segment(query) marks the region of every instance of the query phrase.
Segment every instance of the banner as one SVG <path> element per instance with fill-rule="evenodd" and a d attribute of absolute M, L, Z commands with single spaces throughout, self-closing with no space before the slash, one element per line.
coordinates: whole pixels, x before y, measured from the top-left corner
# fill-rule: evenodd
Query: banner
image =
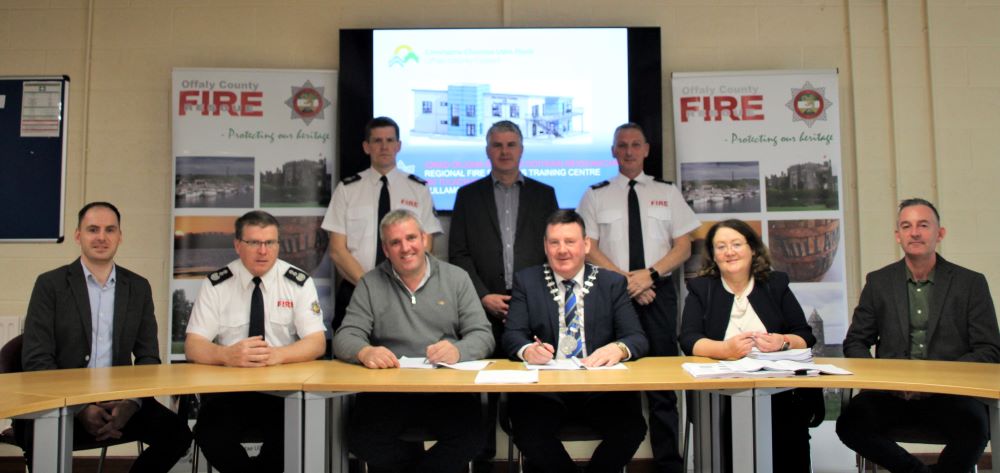
<path fill-rule="evenodd" d="M 331 196 L 334 167 L 336 71 L 316 70 L 180 69 L 173 69 L 171 101 L 174 167 L 173 177 L 172 264 L 169 335 L 171 360 L 184 360 L 183 346 L 188 319 L 204 277 L 237 258 L 233 243 L 235 219 L 250 210 L 262 209 L 276 216 L 281 224 L 279 257 L 310 273 L 315 279 L 327 325 L 332 318 L 332 269 L 327 253 L 328 235 L 319 227 Z"/>
<path fill-rule="evenodd" d="M 685 198 L 704 224 L 695 232 L 692 254 L 684 270 L 691 277 L 701 268 L 707 229 L 717 221 L 734 218 L 746 221 L 756 229 L 769 249 L 775 270 L 789 273 L 793 289 L 818 340 L 814 350 L 817 356 L 842 356 L 842 343 L 848 325 L 844 237 L 838 83 L 836 70 L 693 73 L 673 74 L 674 127 L 679 181 Z"/>

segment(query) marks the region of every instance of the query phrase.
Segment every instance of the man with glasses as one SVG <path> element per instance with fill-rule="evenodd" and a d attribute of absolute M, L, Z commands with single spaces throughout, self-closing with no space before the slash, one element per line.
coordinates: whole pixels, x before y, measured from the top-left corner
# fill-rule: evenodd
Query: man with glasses
<path fill-rule="evenodd" d="M 397 169 L 396 157 L 402 146 L 397 123 L 389 117 L 375 117 L 366 126 L 362 150 L 370 157 L 371 167 L 358 174 L 343 178 L 335 189 L 321 227 L 330 233 L 329 254 L 342 280 L 336 291 L 332 328 L 334 332 L 340 325 L 355 288 L 362 276 L 386 259 L 379 240 L 378 222 L 391 210 L 406 209 L 416 213 L 421 226 L 426 232 L 426 245 L 428 252 L 432 251 L 433 235 L 442 232 L 442 227 L 435 214 L 430 192 L 424 180 Z"/>
<path fill-rule="evenodd" d="M 313 360 L 323 354 L 326 346 L 322 313 L 314 283 L 307 273 L 279 259 L 279 222 L 271 215 L 262 211 L 251 211 L 236 220 L 234 245 L 239 259 L 208 275 L 200 291 L 188 322 L 185 352 L 188 360 L 197 363 L 251 368 Z M 221 472 L 281 471 L 283 467 L 283 399 L 263 393 L 225 393 L 204 395 L 194 436 L 207 460 Z M 259 428 L 264 436 L 259 455 L 251 459 L 240 443 L 245 430 Z"/>

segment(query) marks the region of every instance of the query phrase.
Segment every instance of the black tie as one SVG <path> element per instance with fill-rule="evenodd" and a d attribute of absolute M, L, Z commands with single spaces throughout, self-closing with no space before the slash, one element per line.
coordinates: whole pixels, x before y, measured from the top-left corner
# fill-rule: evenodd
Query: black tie
<path fill-rule="evenodd" d="M 629 231 L 629 271 L 645 268 L 645 264 L 640 211 L 638 198 L 635 190 L 636 180 L 629 180 L 628 205 Z"/>
<path fill-rule="evenodd" d="M 256 284 L 252 294 L 250 313 L 250 320 L 249 337 L 258 336 L 265 336 L 264 323 L 264 304 L 262 292 L 260 285 L 262 281 L 259 277 L 254 277 L 252 281 Z"/>
<path fill-rule="evenodd" d="M 376 266 L 386 259 L 381 243 L 381 222 L 385 215 L 389 212 L 390 202 L 387 177 L 383 175 L 380 179 L 382 183 L 379 199 L 378 208 L 377 230 L 376 251 Z"/>

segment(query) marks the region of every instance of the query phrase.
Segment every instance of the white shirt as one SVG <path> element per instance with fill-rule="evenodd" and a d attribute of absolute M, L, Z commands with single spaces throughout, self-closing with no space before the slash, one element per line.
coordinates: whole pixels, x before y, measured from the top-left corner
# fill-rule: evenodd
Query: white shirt
<path fill-rule="evenodd" d="M 727 340 L 741 333 L 748 332 L 761 332 L 768 333 L 766 328 L 750 303 L 748 298 L 754 287 L 754 279 L 752 277 L 748 284 L 741 294 L 737 295 L 723 278 L 722 285 L 727 292 L 734 294 L 734 298 L 729 321 L 723 340 Z"/>
<path fill-rule="evenodd" d="M 635 187 L 643 220 L 642 227 L 645 267 L 650 267 L 670 251 L 673 239 L 684 235 L 698 228 L 701 223 L 685 201 L 682 194 L 674 185 L 654 180 L 652 176 L 643 173 L 636 177 Z M 628 204 L 629 178 L 620 173 L 605 185 L 598 188 L 591 187 L 586 190 L 577 209 L 585 223 L 588 236 L 599 241 L 599 249 L 620 269 L 629 270 L 629 225 Z"/>
<path fill-rule="evenodd" d="M 360 179 L 345 178 L 335 189 L 321 227 L 325 230 L 346 235 L 348 250 L 361 266 L 363 271 L 367 272 L 374 268 L 378 230 L 378 202 L 382 186 L 381 175 L 371 167 L 358 174 Z M 442 233 L 442 227 L 434 212 L 433 204 L 430 192 L 427 186 L 409 178 L 409 174 L 395 168 L 387 174 L 390 199 L 390 211 L 403 208 L 413 211 L 417 216 L 424 231 L 429 234 Z"/>
<path fill-rule="evenodd" d="M 271 346 L 278 347 L 287 346 L 310 334 L 326 331 L 316 289 L 313 280 L 293 266 L 279 259 L 271 269 L 261 277 L 261 288 L 263 295 L 265 311 L 265 339 Z M 227 266 L 230 275 L 223 269 L 210 274 L 203 284 L 192 311 L 186 332 L 198 334 L 223 346 L 228 346 L 248 337 L 251 299 L 254 288 L 253 277 L 238 258 Z M 293 274 L 301 274 L 304 281 L 293 280 L 286 276 L 290 268 L 294 268 Z"/>

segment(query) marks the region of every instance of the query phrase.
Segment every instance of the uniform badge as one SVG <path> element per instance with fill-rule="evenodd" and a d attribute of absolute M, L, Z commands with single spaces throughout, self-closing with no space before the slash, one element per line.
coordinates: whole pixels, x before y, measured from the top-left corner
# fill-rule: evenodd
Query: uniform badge
<path fill-rule="evenodd" d="M 321 307 L 318 301 L 314 301 L 311 306 L 311 309 L 314 314 L 319 315 L 321 314 Z"/>
<path fill-rule="evenodd" d="M 217 285 L 233 276 L 233 274 L 228 267 L 224 267 L 209 274 L 208 278 L 211 282 L 213 286 Z"/>
<path fill-rule="evenodd" d="M 308 274 L 294 267 L 290 267 L 285 273 L 285 277 L 300 286 L 303 286 L 305 282 L 309 277 Z"/>

